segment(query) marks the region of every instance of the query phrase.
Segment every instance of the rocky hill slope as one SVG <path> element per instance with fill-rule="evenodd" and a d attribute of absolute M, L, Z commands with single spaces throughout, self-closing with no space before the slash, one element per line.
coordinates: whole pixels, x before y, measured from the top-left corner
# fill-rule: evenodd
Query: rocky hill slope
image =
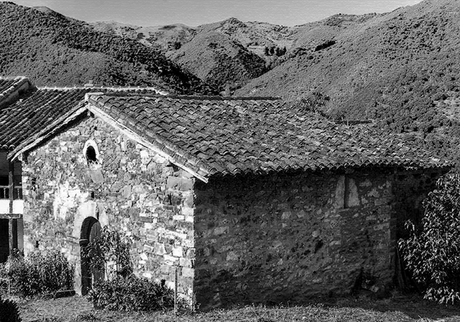
<path fill-rule="evenodd" d="M 449 148 L 446 143 L 460 134 L 456 112 L 459 106 L 460 94 L 460 55 L 460 1 L 450 0 L 426 0 L 417 5 L 399 9 L 387 14 L 377 15 L 367 20 L 350 26 L 335 34 L 329 43 L 312 51 L 307 49 L 298 51 L 281 64 L 237 91 L 236 95 L 273 96 L 281 96 L 286 99 L 301 100 L 305 104 L 316 108 L 336 119 L 372 119 L 395 132 L 415 132 L 420 134 L 429 144 L 438 148 L 439 153 L 447 152 Z"/>
<path fill-rule="evenodd" d="M 97 30 L 131 39 L 160 50 L 169 58 L 204 81 L 213 84 L 222 90 L 227 89 L 234 90 L 243 86 L 251 80 L 264 74 L 269 70 L 301 52 L 308 51 L 314 51 L 317 47 L 326 45 L 340 33 L 349 27 L 367 20 L 375 16 L 371 14 L 362 16 L 348 15 L 337 15 L 321 21 L 293 27 L 284 26 L 262 22 L 243 22 L 235 18 L 230 18 L 223 21 L 199 26 L 194 28 L 179 24 L 163 26 L 145 27 L 135 26 L 112 22 L 99 22 L 92 25 Z"/>
<path fill-rule="evenodd" d="M 92 79 L 98 82 L 116 84 L 142 84 L 152 82 L 165 85 L 172 84 L 181 92 L 204 92 L 202 82 L 210 83 L 223 92 L 246 96 L 280 96 L 288 100 L 294 100 L 306 108 L 315 110 L 336 120 L 374 120 L 378 125 L 398 133 L 413 133 L 441 154 L 451 155 L 460 144 L 460 75 L 460 0 L 426 0 L 417 5 L 401 8 L 385 14 L 351 15 L 339 14 L 320 21 L 292 27 L 288 27 L 261 22 L 242 22 L 234 18 L 193 28 L 179 24 L 151 27 L 136 27 L 113 22 L 88 25 L 43 9 L 39 11 L 5 3 L 0 4 L 2 19 L 8 23 L 0 23 L 0 30 L 5 37 L 0 38 L 0 73 L 25 74 L 44 83 L 51 84 L 57 80 L 72 84 Z"/>
<path fill-rule="evenodd" d="M 31 78 L 37 85 L 71 85 L 83 85 L 90 80 L 99 85 L 122 85 L 155 86 L 169 91 L 181 93 L 216 93 L 213 89 L 206 85 L 191 73 L 184 71 L 158 51 L 143 45 L 136 41 L 97 31 L 86 23 L 68 18 L 45 7 L 31 8 L 21 6 L 7 2 L 0 2 L 0 75 L 25 75 Z"/>

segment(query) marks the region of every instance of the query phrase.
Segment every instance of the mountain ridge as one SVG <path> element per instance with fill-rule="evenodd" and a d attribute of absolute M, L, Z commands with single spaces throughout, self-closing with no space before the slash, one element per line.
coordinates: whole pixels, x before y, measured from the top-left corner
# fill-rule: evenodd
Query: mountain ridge
<path fill-rule="evenodd" d="M 188 72 L 184 72 L 181 68 L 169 60 L 161 53 L 132 40 L 96 31 L 89 24 L 70 18 L 66 17 L 47 8 L 34 9 L 7 2 L 0 2 L 0 31 L 3 35 L 0 41 L 0 74 L 5 75 L 26 75 L 32 78 L 38 85 L 83 85 L 90 79 L 102 85 L 119 85 L 154 86 L 174 92 L 189 94 L 193 92 L 210 93 L 216 93 L 216 91 Z"/>
<path fill-rule="evenodd" d="M 231 88 L 231 92 L 243 86 L 249 81 L 262 75 L 269 70 L 278 65 L 300 50 L 314 49 L 332 40 L 341 32 L 349 27 L 367 20 L 376 14 L 356 15 L 346 15 L 338 14 L 320 21 L 291 27 L 263 22 L 243 22 L 235 18 L 229 18 L 225 20 L 194 27 L 178 24 L 163 26 L 143 27 L 111 22 L 106 23 L 102 22 L 92 23 L 96 30 L 107 32 L 136 40 L 161 51 L 179 65 L 197 76 L 203 81 L 213 84 L 222 89 Z M 217 37 L 220 39 L 219 47 L 220 51 L 216 52 L 215 48 L 209 47 L 210 40 Z M 212 68 L 196 60 L 197 53 L 206 58 Z M 221 75 L 227 75 L 228 79 L 223 79 Z M 236 60 L 235 52 L 239 52 Z"/>
<path fill-rule="evenodd" d="M 120 76 L 119 83 L 138 82 L 156 71 L 145 69 L 150 65 L 149 58 L 143 55 L 147 47 L 155 53 L 161 51 L 161 59 L 171 59 L 179 70 L 185 70 L 186 75 L 196 75 L 195 84 L 210 84 L 224 95 L 249 96 L 278 96 L 314 110 L 334 120 L 373 120 L 382 127 L 397 133 L 415 133 L 442 155 L 451 154 L 460 143 L 460 126 L 456 111 L 460 105 L 460 58 L 457 54 L 460 50 L 460 3 L 452 0 L 425 0 L 414 6 L 402 7 L 387 13 L 358 15 L 337 14 L 320 21 L 289 27 L 261 22 L 243 22 L 233 18 L 192 28 L 181 24 L 151 27 L 139 27 L 112 22 L 108 23 L 86 24 L 85 30 L 91 29 L 104 40 L 100 46 L 107 46 L 103 51 L 93 47 L 82 35 L 61 39 L 53 33 L 48 46 L 59 45 L 61 67 L 87 75 L 92 75 L 81 68 L 91 63 L 89 70 L 100 65 L 98 77 L 113 75 L 113 62 Z M 107 41 L 121 38 L 126 40 L 127 48 L 116 52 Z M 20 42 L 26 48 L 40 48 L 40 38 L 31 37 Z M 31 57 L 43 61 L 44 65 L 56 63 L 45 52 Z M 169 77 L 174 77 L 175 69 L 171 69 L 157 82 L 166 84 Z M 124 74 L 132 75 L 130 65 L 135 62 L 137 77 L 134 81 Z M 49 68 L 36 73 L 51 77 Z M 189 86 L 189 92 L 195 90 L 193 86 Z M 29 59 L 26 63 L 35 64 Z"/>

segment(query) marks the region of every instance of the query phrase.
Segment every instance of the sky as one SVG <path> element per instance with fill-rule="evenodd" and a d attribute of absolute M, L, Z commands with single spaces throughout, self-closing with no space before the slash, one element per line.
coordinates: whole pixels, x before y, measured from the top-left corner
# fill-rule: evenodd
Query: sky
<path fill-rule="evenodd" d="M 258 21 L 290 26 L 302 24 L 323 19 L 337 13 L 362 14 L 375 12 L 379 13 L 391 11 L 399 7 L 413 5 L 422 0 L 11 0 L 17 4 L 30 7 L 37 6 L 46 6 L 53 10 L 70 17 L 89 22 L 102 21 L 115 21 L 140 26 L 149 26 L 164 25 L 176 23 L 182 23 L 189 26 L 197 26 L 203 24 L 220 21 L 233 17 L 237 18 L 242 21 Z"/>

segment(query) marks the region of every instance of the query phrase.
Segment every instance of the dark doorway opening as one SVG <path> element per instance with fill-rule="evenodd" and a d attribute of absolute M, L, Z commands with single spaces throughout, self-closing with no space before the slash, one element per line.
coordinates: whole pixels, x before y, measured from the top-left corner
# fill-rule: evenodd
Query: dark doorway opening
<path fill-rule="evenodd" d="M 10 253 L 10 244 L 9 223 L 10 219 L 0 219 L 0 263 L 6 262 Z M 12 219 L 12 234 L 13 237 L 12 242 L 12 246 L 14 250 L 18 248 L 18 219 Z"/>
<path fill-rule="evenodd" d="M 93 283 L 102 280 L 104 277 L 104 271 L 90 268 L 90 258 L 83 256 L 83 252 L 85 247 L 91 242 L 95 240 L 101 236 L 101 226 L 98 220 L 93 217 L 87 217 L 83 222 L 81 230 L 80 242 L 81 272 L 82 283 L 81 284 L 82 287 L 81 292 L 82 295 L 86 295 L 92 287 Z"/>
<path fill-rule="evenodd" d="M 9 254 L 9 220 L 7 219 L 0 219 L 0 263 L 6 262 Z"/>

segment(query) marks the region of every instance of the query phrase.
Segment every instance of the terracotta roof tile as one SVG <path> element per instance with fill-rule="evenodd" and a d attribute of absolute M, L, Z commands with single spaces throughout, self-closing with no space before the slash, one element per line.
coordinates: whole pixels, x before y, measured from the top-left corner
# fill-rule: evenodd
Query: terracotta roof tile
<path fill-rule="evenodd" d="M 333 123 L 318 115 L 303 111 L 279 100 L 242 98 L 238 99 L 224 99 L 220 98 L 134 95 L 107 95 L 90 95 L 90 102 L 97 108 L 116 119 L 121 118 L 130 129 L 154 143 L 162 145 L 162 149 L 171 155 L 177 153 L 184 156 L 189 166 L 197 164 L 211 175 L 218 174 L 257 173 L 274 171 L 332 169 L 347 167 L 382 166 L 422 167 L 423 168 L 452 166 L 449 162 L 439 160 L 418 145 L 416 141 L 400 135 L 388 135 L 382 136 L 379 130 L 369 125 L 350 126 Z"/>
<path fill-rule="evenodd" d="M 17 95 L 21 94 L 22 91 L 30 88 L 31 86 L 29 80 L 25 77 L 19 76 L 17 77 L 0 77 L 0 107 L 10 102 L 12 96 L 16 94 Z"/>
<path fill-rule="evenodd" d="M 40 90 L 30 93 L 14 103 L 9 105 L 0 111 L 0 149 L 7 150 L 11 150 L 20 143 L 41 130 L 57 118 L 66 113 L 84 99 L 85 95 L 89 90 L 82 89 L 68 90 L 51 90 Z"/>
<path fill-rule="evenodd" d="M 84 102 L 85 94 L 92 92 L 119 92 L 130 93 L 139 91 L 149 93 L 156 93 L 155 89 L 149 88 L 100 88 L 83 87 L 79 88 L 35 88 L 31 91 L 22 94 L 16 101 L 11 103 L 0 109 L 0 150 L 12 150 L 21 143 L 38 133 L 54 121 L 70 112 Z M 0 101 L 2 96 L 11 91 L 11 88 L 19 86 L 25 82 L 28 82 L 27 78 L 21 77 L 12 79 L 0 78 Z"/>

